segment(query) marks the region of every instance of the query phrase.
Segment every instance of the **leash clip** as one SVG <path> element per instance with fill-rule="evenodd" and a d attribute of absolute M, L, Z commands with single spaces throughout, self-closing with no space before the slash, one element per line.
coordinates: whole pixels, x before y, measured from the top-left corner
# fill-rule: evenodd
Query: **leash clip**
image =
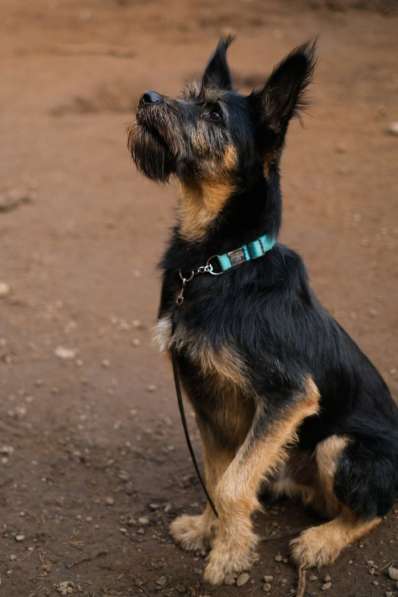
<path fill-rule="evenodd" d="M 181 288 L 180 291 L 177 296 L 176 301 L 177 306 L 181 306 L 184 301 L 184 293 L 186 285 L 194 278 L 195 273 L 192 269 L 191 273 L 188 278 L 184 277 L 181 270 L 179 270 L 179 276 L 182 282 Z"/>

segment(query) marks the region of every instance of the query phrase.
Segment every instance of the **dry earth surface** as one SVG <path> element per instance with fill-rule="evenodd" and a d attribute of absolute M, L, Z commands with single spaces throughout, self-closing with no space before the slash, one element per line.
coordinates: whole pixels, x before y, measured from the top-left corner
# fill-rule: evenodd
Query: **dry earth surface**
<path fill-rule="evenodd" d="M 398 184 L 397 179 L 398 137 L 387 130 L 398 119 L 397 38 L 398 21 L 393 2 L 234 0 L 227 2 L 168 0 L 1 0 L 0 177 L 0 595 L 6 597 L 39 597 L 65 595 L 104 597 L 152 596 L 177 597 L 291 595 L 297 579 L 288 558 L 288 540 L 317 519 L 299 505 L 286 502 L 267 507 L 256 521 L 262 537 L 261 558 L 244 586 L 208 587 L 201 580 L 204 558 L 181 552 L 168 537 L 168 524 L 180 511 L 198 512 L 203 502 L 182 438 L 169 368 L 150 343 L 158 299 L 159 275 L 155 268 L 174 218 L 175 188 L 159 188 L 136 174 L 126 150 L 126 131 L 138 96 L 148 87 L 175 94 L 186 80 L 199 74 L 220 32 L 233 29 L 239 36 L 230 53 L 241 87 L 260 84 L 271 65 L 297 44 L 319 33 L 319 61 L 309 114 L 291 127 L 284 162 L 285 217 L 282 239 L 304 255 L 318 295 L 380 369 L 396 397 L 398 388 L 397 325 Z M 379 529 L 360 544 L 350 547 L 335 565 L 309 576 L 307 595 L 362 597 L 398 595 L 398 588 L 385 572 L 390 563 L 398 565 L 398 504 Z M 274 577 L 265 587 L 264 575 Z"/>

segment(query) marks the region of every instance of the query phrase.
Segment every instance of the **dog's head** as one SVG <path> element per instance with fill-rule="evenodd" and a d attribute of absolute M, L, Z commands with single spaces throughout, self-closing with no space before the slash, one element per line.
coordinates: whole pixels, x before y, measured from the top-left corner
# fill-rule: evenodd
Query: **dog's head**
<path fill-rule="evenodd" d="M 146 91 L 139 101 L 135 123 L 129 131 L 129 147 L 138 168 L 151 179 L 165 181 L 174 173 L 185 185 L 199 185 L 203 182 L 227 177 L 241 183 L 252 178 L 256 172 L 266 175 L 272 165 L 278 163 L 289 121 L 304 104 L 304 92 L 311 79 L 314 66 L 314 43 L 307 43 L 293 50 L 273 71 L 261 89 L 252 91 L 248 96 L 242 95 L 233 89 L 232 81 L 226 58 L 226 52 L 231 41 L 230 37 L 221 39 L 205 70 L 200 84 L 187 87 L 181 98 L 172 99 L 153 91 Z"/>

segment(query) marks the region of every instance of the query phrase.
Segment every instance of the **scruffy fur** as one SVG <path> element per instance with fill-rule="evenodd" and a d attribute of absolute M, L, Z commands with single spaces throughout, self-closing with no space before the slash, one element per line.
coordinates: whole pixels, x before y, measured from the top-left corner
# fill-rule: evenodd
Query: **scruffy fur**
<path fill-rule="evenodd" d="M 185 287 L 184 302 L 178 307 L 175 300 L 181 288 L 180 270 L 188 278 L 212 256 L 228 252 L 267 233 L 277 239 L 281 222 L 280 159 L 289 122 L 305 104 L 305 92 L 314 72 L 314 43 L 308 43 L 294 50 L 274 69 L 262 87 L 245 97 L 234 90 L 226 59 L 230 39 L 221 39 L 198 85 L 191 87 L 177 100 L 148 91 L 139 102 L 136 122 L 129 131 L 129 147 L 138 168 L 148 177 L 163 182 L 174 176 L 179 180 L 180 192 L 177 221 L 161 264 L 163 279 L 157 336 L 163 350 L 174 351 L 186 393 L 194 407 L 203 444 L 206 484 L 219 513 L 217 519 L 208 505 L 201 516 L 181 516 L 171 524 L 171 533 L 177 543 L 187 550 L 210 549 L 204 578 L 213 584 L 222 583 L 227 576 L 249 568 L 256 559 L 257 538 L 252 527 L 252 514 L 259 506 L 258 494 L 263 482 L 276 495 L 299 496 L 331 520 L 307 530 L 292 542 L 292 556 L 299 566 L 319 566 L 333 562 L 344 547 L 377 526 L 398 495 L 398 409 L 379 373 L 350 337 L 320 304 L 309 284 L 301 256 L 278 242 L 266 255 L 215 277 L 208 274 L 196 275 Z"/>

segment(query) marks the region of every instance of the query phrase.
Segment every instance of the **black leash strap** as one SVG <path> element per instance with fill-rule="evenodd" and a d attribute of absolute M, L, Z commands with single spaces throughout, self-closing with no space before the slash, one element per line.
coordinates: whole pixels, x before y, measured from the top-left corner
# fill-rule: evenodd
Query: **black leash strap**
<path fill-rule="evenodd" d="M 214 504 L 209 494 L 201 474 L 190 437 L 185 412 L 181 388 L 181 386 L 175 350 L 171 349 L 171 356 L 173 371 L 175 388 L 182 426 L 184 431 L 186 441 L 193 465 L 197 476 L 206 498 L 216 517 L 218 518 L 218 513 Z"/>

